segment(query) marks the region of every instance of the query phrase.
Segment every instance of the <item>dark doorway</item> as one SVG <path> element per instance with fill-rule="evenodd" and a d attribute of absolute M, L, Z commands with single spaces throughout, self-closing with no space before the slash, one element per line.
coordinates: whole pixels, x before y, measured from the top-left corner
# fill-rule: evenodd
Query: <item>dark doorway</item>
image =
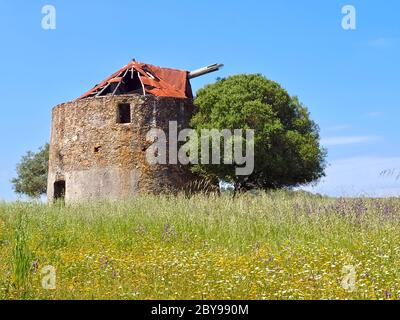
<path fill-rule="evenodd" d="M 66 186 L 66 182 L 64 181 L 56 181 L 54 184 L 54 200 L 56 201 L 61 200 L 62 202 L 65 198 Z"/>

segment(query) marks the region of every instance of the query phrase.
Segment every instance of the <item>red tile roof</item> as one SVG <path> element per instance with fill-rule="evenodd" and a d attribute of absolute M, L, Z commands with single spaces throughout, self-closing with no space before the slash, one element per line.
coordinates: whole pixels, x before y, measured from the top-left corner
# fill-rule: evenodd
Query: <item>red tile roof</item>
<path fill-rule="evenodd" d="M 128 73 L 133 80 L 133 74 L 136 73 L 141 83 L 141 92 L 145 94 L 149 94 L 160 97 L 189 98 L 193 98 L 192 91 L 188 76 L 189 72 L 186 71 L 159 67 L 148 64 L 131 61 L 131 62 L 107 78 L 77 99 L 81 99 L 96 96 L 120 94 L 129 94 L 129 92 L 116 92 L 119 86 L 129 80 Z M 111 84 L 114 84 L 114 89 L 106 94 L 107 90 L 111 87 Z"/>

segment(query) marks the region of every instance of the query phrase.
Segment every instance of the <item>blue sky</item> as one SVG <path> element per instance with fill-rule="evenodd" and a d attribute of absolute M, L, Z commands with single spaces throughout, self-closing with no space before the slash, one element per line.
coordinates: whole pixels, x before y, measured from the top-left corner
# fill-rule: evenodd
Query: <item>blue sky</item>
<path fill-rule="evenodd" d="M 49 140 L 51 108 L 58 103 L 74 99 L 133 58 L 153 64 L 190 70 L 215 62 L 225 63 L 225 67 L 221 72 L 192 81 L 195 90 L 212 81 L 218 76 L 227 76 L 239 73 L 261 73 L 278 82 L 293 95 L 297 95 L 309 108 L 312 117 L 320 126 L 323 143 L 329 150 L 327 177 L 312 190 L 332 195 L 400 195 L 400 182 L 393 177 L 381 177 L 380 172 L 385 169 L 400 168 L 400 157 L 398 121 L 400 117 L 400 64 L 398 60 L 400 55 L 400 4 L 399 0 L 339 1 L 335 0 L 217 1 L 133 1 L 121 0 L 111 1 L 43 1 L 0 1 L 0 32 L 1 36 L 0 71 L 1 116 L 0 121 L 0 199 L 11 200 L 15 199 L 9 180 L 15 175 L 15 165 L 27 150 L 35 150 Z M 42 7 L 47 4 L 54 5 L 57 11 L 57 30 L 42 30 Z M 352 4 L 357 10 L 357 30 L 343 30 L 341 7 Z"/>

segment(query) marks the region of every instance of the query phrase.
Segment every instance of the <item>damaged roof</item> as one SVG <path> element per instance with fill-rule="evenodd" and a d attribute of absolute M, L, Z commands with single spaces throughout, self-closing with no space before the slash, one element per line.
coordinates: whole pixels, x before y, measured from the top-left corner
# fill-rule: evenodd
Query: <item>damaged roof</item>
<path fill-rule="evenodd" d="M 150 94 L 158 97 L 193 98 L 193 95 L 189 79 L 190 72 L 186 71 L 168 68 L 163 68 L 148 64 L 132 61 L 126 65 L 77 99 L 79 100 L 90 97 L 122 95 L 125 94 L 138 94 L 145 95 Z"/>

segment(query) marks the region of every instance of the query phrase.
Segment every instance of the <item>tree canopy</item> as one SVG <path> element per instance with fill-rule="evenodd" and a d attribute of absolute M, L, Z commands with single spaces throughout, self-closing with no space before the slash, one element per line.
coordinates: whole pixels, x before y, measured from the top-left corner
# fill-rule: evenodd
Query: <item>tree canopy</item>
<path fill-rule="evenodd" d="M 255 159 L 255 170 L 250 176 L 236 176 L 235 171 L 235 165 L 194 165 L 193 171 L 228 182 L 233 183 L 237 189 L 248 190 L 256 188 L 263 189 L 273 189 L 298 186 L 316 181 L 324 176 L 326 151 L 320 146 L 319 128 L 315 122 L 311 120 L 308 110 L 296 97 L 292 97 L 277 83 L 266 78 L 259 74 L 241 74 L 218 80 L 213 84 L 207 85 L 198 91 L 195 103 L 200 109 L 192 120 L 192 125 L 196 130 L 207 129 L 255 129 L 254 147 Z"/>
<path fill-rule="evenodd" d="M 40 148 L 38 152 L 33 152 L 29 151 L 25 156 L 23 156 L 20 162 L 17 166 L 17 177 L 11 181 L 17 194 L 26 195 L 33 198 L 38 198 L 42 195 L 46 193 L 47 189 L 48 166 L 49 152 L 49 145 L 47 144 Z"/>

